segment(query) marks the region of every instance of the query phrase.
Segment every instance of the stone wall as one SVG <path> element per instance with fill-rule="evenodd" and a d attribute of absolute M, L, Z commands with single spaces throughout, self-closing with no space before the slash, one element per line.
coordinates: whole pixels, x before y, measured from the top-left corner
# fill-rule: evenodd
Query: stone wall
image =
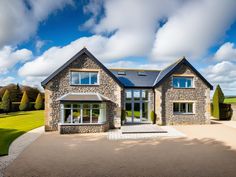
<path fill-rule="evenodd" d="M 88 125 L 84 124 L 78 125 L 59 125 L 59 130 L 60 134 L 65 134 L 82 133 L 95 133 L 104 132 L 108 131 L 109 127 L 108 123 L 104 124 L 98 125 Z"/>
<path fill-rule="evenodd" d="M 92 92 L 99 93 L 105 96 L 111 100 L 107 105 L 107 118 L 110 127 L 113 127 L 113 118 L 119 113 L 121 109 L 122 101 L 121 95 L 122 89 L 113 78 L 108 75 L 98 64 L 91 59 L 85 54 L 82 54 L 78 59 L 73 62 L 56 76 L 46 85 L 45 90 L 45 117 L 46 115 L 45 124 L 45 130 L 58 130 L 58 123 L 60 119 L 60 102 L 56 100 L 67 93 L 83 93 Z M 70 69 L 97 70 L 99 71 L 99 85 L 95 85 L 77 86 L 70 85 Z"/>
<path fill-rule="evenodd" d="M 205 124 L 210 122 L 210 90 L 204 82 L 186 65 L 182 65 L 172 76 L 165 80 L 161 86 L 161 87 L 156 88 L 156 105 L 157 115 L 161 115 L 161 119 L 159 122 L 165 125 L 182 124 Z M 173 75 L 184 76 L 194 76 L 194 88 L 181 89 L 177 89 L 172 87 L 172 77 Z M 194 102 L 194 114 L 182 115 L 184 114 L 173 114 L 173 102 Z M 161 104 L 161 108 L 157 107 Z"/>

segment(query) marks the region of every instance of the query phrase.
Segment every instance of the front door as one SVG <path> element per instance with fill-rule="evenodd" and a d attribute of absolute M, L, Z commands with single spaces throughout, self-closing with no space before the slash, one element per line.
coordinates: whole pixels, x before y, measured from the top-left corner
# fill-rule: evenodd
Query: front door
<path fill-rule="evenodd" d="M 126 122 L 129 123 L 138 123 L 147 122 L 148 120 L 148 108 L 149 102 L 147 98 L 148 96 L 147 97 L 148 92 L 144 90 L 126 90 L 125 104 L 126 116 Z"/>

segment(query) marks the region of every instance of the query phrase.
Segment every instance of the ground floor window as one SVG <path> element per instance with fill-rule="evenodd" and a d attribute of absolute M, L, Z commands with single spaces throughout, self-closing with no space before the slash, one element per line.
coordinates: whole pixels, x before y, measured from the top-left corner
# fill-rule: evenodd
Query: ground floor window
<path fill-rule="evenodd" d="M 63 103 L 65 104 L 61 104 L 61 123 L 81 123 L 79 124 L 86 123 L 102 123 L 106 122 L 106 104 L 104 103 Z"/>
<path fill-rule="evenodd" d="M 193 112 L 193 103 L 173 103 L 173 112 L 179 114 L 192 114 Z"/>

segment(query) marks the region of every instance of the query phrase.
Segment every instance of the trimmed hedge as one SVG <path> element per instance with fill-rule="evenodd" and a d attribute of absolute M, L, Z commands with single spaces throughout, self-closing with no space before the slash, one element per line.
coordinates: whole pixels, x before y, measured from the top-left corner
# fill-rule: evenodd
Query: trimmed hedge
<path fill-rule="evenodd" d="M 154 124 L 156 121 L 156 115 L 154 111 L 151 111 L 150 115 L 152 123 Z"/>
<path fill-rule="evenodd" d="M 10 113 L 11 112 L 16 112 L 20 111 L 19 108 L 20 102 L 12 102 L 11 107 Z M 31 110 L 35 110 L 34 106 L 35 104 L 35 102 L 30 102 L 29 105 L 29 110 L 28 108 L 29 112 Z M 4 113 L 4 111 L 0 106 L 0 113 Z M 1 105 L 1 101 L 0 103 Z"/>
<path fill-rule="evenodd" d="M 214 93 L 213 98 L 213 103 L 212 116 L 218 119 L 220 119 L 220 103 L 222 103 L 223 105 L 224 99 L 224 95 L 219 85 L 217 85 L 217 86 Z"/>
<path fill-rule="evenodd" d="M 233 114 L 233 111 L 231 107 L 231 104 L 220 103 L 219 105 L 220 111 L 220 120 L 230 120 Z"/>

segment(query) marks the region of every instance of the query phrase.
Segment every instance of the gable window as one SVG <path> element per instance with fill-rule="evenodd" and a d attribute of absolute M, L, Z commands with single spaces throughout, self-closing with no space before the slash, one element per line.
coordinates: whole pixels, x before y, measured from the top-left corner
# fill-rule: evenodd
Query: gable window
<path fill-rule="evenodd" d="M 99 84 L 98 79 L 98 72 L 87 72 L 83 71 L 81 72 L 75 71 L 71 71 L 71 84 L 74 85 L 97 85 Z"/>
<path fill-rule="evenodd" d="M 193 88 L 193 77 L 173 77 L 173 87 L 176 88 Z"/>
<path fill-rule="evenodd" d="M 173 112 L 179 114 L 193 114 L 193 103 L 173 103 Z"/>

